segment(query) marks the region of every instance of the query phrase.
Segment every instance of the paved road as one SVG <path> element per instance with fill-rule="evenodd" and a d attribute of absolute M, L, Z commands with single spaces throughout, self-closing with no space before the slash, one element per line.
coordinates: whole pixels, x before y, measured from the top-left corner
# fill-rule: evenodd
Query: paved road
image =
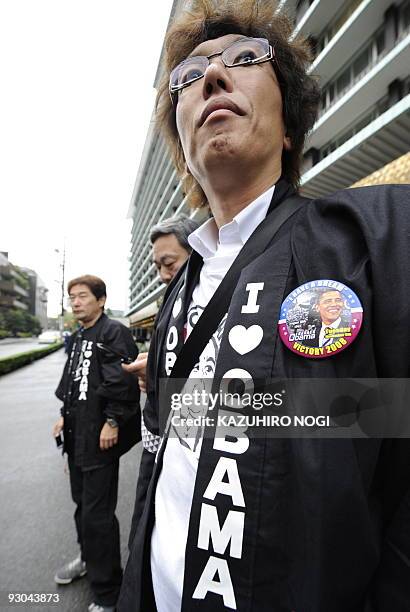
<path fill-rule="evenodd" d="M 9 338 L 0 341 L 0 358 L 2 358 L 13 355 L 15 354 L 46 347 L 46 344 L 40 344 L 37 338 Z"/>
<path fill-rule="evenodd" d="M 68 586 L 57 586 L 52 579 L 58 566 L 76 557 L 77 551 L 72 515 L 74 507 L 70 497 L 68 476 L 64 472 L 64 461 L 56 448 L 50 432 L 58 414 L 59 403 L 53 396 L 65 359 L 64 351 L 60 350 L 47 357 L 0 378 L 0 413 L 2 437 L 0 447 L 0 523 L 1 527 L 0 548 L 0 611 L 35 610 L 61 612 L 86 612 L 91 596 L 86 579 L 82 579 Z M 121 460 L 118 514 L 121 527 L 123 563 L 126 559 L 126 545 L 134 500 L 136 478 L 141 452 L 140 443 Z M 60 603 L 54 606 L 27 604 L 23 606 L 6 606 L 5 593 L 10 592 L 37 592 L 56 593 L 60 594 Z"/>

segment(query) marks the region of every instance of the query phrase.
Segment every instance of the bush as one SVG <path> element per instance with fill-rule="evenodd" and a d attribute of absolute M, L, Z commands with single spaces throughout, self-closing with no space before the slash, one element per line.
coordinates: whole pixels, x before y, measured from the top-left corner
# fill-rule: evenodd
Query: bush
<path fill-rule="evenodd" d="M 8 331 L 4 329 L 0 329 L 0 340 L 5 338 L 9 337 L 9 333 Z"/>
<path fill-rule="evenodd" d="M 63 346 L 63 342 L 59 342 L 46 347 L 23 353 L 21 353 L 0 359 L 0 375 L 2 375 L 13 371 L 21 367 L 29 364 L 36 360 L 46 356 L 59 349 Z"/>
<path fill-rule="evenodd" d="M 17 332 L 17 337 L 20 338 L 31 338 L 33 334 L 30 332 Z"/>

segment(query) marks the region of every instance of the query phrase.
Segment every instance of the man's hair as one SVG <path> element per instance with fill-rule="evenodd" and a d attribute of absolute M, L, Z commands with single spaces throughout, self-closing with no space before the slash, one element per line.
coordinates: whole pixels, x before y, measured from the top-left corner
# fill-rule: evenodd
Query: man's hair
<path fill-rule="evenodd" d="M 70 293 L 72 287 L 79 284 L 83 284 L 87 286 L 96 298 L 97 300 L 107 295 L 105 282 L 99 277 L 87 274 L 73 279 L 69 281 L 67 287 L 68 293 Z"/>
<path fill-rule="evenodd" d="M 335 289 L 330 287 L 317 292 L 314 298 L 313 304 L 314 306 L 318 306 L 323 296 L 324 295 L 330 292 L 336 292 L 340 294 L 343 300 L 343 297 L 341 293 L 338 289 Z"/>
<path fill-rule="evenodd" d="M 240 34 L 251 37 L 260 37 L 268 39 L 274 50 L 276 60 L 273 64 L 281 90 L 283 106 L 283 117 L 286 133 L 291 142 L 291 149 L 282 151 L 282 177 L 297 188 L 299 184 L 301 159 L 306 136 L 314 124 L 317 114 L 320 92 L 316 77 L 307 74 L 307 69 L 312 59 L 310 46 L 306 39 L 298 36 L 291 38 L 293 27 L 290 18 L 281 12 L 277 12 L 277 2 L 269 0 L 194 0 L 189 10 L 183 12 L 174 22 L 169 29 L 165 40 L 165 67 L 161 83 L 158 90 L 156 107 L 158 127 L 163 130 L 169 142 L 174 163 L 183 181 L 183 189 L 189 196 L 192 207 L 199 207 L 207 205 L 206 197 L 203 191 L 192 175 L 186 171 L 185 160 L 176 125 L 176 112 L 168 93 L 169 77 L 172 70 L 194 50 L 202 42 L 229 34 Z"/>
<path fill-rule="evenodd" d="M 183 214 L 171 217 L 162 221 L 153 227 L 150 232 L 150 240 L 152 244 L 159 238 L 165 235 L 174 234 L 180 245 L 183 248 L 189 253 L 192 251 L 188 241 L 188 236 L 200 226 L 197 222 Z"/>

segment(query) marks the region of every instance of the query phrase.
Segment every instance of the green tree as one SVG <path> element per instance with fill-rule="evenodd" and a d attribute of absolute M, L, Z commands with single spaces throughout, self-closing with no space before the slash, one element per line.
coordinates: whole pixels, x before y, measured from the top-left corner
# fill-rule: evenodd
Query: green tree
<path fill-rule="evenodd" d="M 64 331 L 68 331 L 73 332 L 77 330 L 79 326 L 72 313 L 70 312 L 65 312 L 64 317 Z"/>
<path fill-rule="evenodd" d="M 16 266 L 14 267 L 15 271 L 18 275 L 14 278 L 19 286 L 28 291 L 30 286 L 29 278 L 26 272 L 25 272 L 20 268 Z"/>
<path fill-rule="evenodd" d="M 5 329 L 12 334 L 10 335 L 16 336 L 19 331 L 25 331 L 25 319 L 23 311 L 15 309 L 9 309 L 4 312 Z"/>
<path fill-rule="evenodd" d="M 27 333 L 31 333 L 33 335 L 39 335 L 42 330 L 41 325 L 38 318 L 26 312 L 23 313 L 24 323 L 24 329 L 20 330 Z"/>
<path fill-rule="evenodd" d="M 9 333 L 6 329 L 6 323 L 2 312 L 0 312 L 0 339 L 7 337 L 9 334 Z"/>
<path fill-rule="evenodd" d="M 33 335 L 37 335 L 40 334 L 42 329 L 39 320 L 34 316 L 25 311 L 17 309 L 9 309 L 4 311 L 0 317 L 0 327 L 8 331 L 11 335 L 15 336 L 19 333 L 29 333 Z"/>

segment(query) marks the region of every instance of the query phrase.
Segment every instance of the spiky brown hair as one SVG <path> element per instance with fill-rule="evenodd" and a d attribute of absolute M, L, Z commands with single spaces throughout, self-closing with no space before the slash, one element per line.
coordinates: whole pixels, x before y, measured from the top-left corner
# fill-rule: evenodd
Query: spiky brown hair
<path fill-rule="evenodd" d="M 283 107 L 283 117 L 286 133 L 291 142 L 291 150 L 282 150 L 282 176 L 297 188 L 299 184 L 301 159 L 306 136 L 315 123 L 320 95 L 317 79 L 306 72 L 311 59 L 311 50 L 307 40 L 298 36 L 291 38 L 293 24 L 286 14 L 277 11 L 277 1 L 267 0 L 194 0 L 190 8 L 179 15 L 169 29 L 165 41 L 165 70 L 158 90 L 156 108 L 157 127 L 164 133 L 169 143 L 171 152 L 176 169 L 183 181 L 183 191 L 189 195 L 190 204 L 194 207 L 201 207 L 207 205 L 206 197 L 202 189 L 192 175 L 186 172 L 185 160 L 177 129 L 175 107 L 169 96 L 168 89 L 170 72 L 202 42 L 229 34 L 242 34 L 246 36 L 266 38 L 274 48 L 276 61 L 279 70 L 277 74 L 282 95 Z"/>

